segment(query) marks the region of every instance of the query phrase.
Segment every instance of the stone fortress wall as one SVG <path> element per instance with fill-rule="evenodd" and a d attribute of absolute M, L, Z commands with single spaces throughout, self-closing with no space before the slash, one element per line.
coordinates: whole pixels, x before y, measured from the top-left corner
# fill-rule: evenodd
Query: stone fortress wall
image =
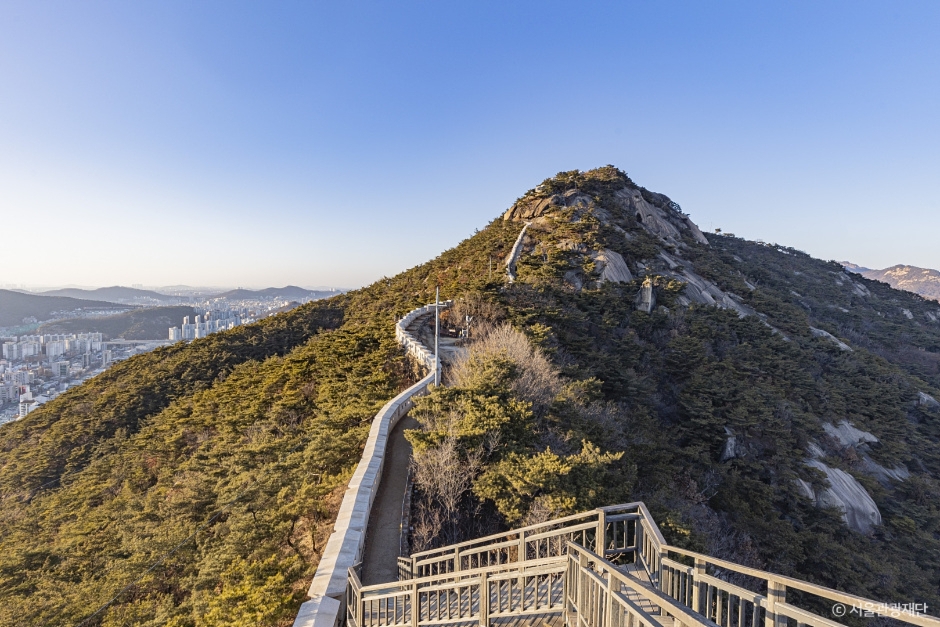
<path fill-rule="evenodd" d="M 395 336 L 410 356 L 427 369 L 428 375 L 390 401 L 376 414 L 360 461 L 346 489 L 332 533 L 325 547 L 308 592 L 309 600 L 302 604 L 293 627 L 333 627 L 338 624 L 343 613 L 348 569 L 360 563 L 364 550 L 370 511 L 380 483 L 389 435 L 396 424 L 413 406 L 413 397 L 425 394 L 435 378 L 435 356 L 432 349 L 424 346 L 408 329 L 418 318 L 433 313 L 436 305 L 430 304 L 410 312 L 396 323 Z M 442 309 L 451 306 L 451 300 L 440 303 Z"/>

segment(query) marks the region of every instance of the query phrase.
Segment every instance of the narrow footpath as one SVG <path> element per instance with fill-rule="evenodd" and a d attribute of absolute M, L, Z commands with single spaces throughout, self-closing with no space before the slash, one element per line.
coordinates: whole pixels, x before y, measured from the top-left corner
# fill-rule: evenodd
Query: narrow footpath
<path fill-rule="evenodd" d="M 363 585 L 392 582 L 398 579 L 397 559 L 400 553 L 402 510 L 412 449 L 411 444 L 404 438 L 404 430 L 418 428 L 418 422 L 409 415 L 402 418 L 391 433 L 387 444 L 385 464 L 374 503 L 371 508 L 367 529 L 360 579 Z M 434 315 L 425 315 L 416 319 L 408 328 L 423 344 L 433 350 L 434 342 Z M 443 363 L 449 363 L 464 349 L 456 346 L 453 338 L 441 337 L 439 349 Z"/>
<path fill-rule="evenodd" d="M 397 424 L 390 435 L 382 477 L 375 500 L 372 507 L 367 530 L 361 575 L 361 583 L 365 585 L 395 581 L 398 577 L 397 559 L 400 551 L 402 509 L 412 448 L 404 436 L 404 430 L 418 428 L 418 422 L 410 416 L 405 416 Z"/>

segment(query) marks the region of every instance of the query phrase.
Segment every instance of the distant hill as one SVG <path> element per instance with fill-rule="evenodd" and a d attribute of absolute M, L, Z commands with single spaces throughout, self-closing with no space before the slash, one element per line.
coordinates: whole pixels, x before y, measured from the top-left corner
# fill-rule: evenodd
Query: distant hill
<path fill-rule="evenodd" d="M 861 274 L 861 273 L 871 271 L 870 269 L 847 261 L 843 261 L 839 263 L 847 270 L 854 273 Z"/>
<path fill-rule="evenodd" d="M 46 291 L 35 295 L 67 297 L 85 299 L 101 299 L 116 303 L 146 305 L 177 304 L 181 297 L 156 291 L 118 286 L 93 289 L 67 288 Z M 210 296 L 208 298 L 223 298 L 231 300 L 262 300 L 279 298 L 289 300 L 317 299 L 337 295 L 337 290 L 311 290 L 291 285 L 280 288 L 274 287 L 256 290 L 238 288 Z M 169 291 L 194 290 L 186 286 L 172 286 L 162 289 Z"/>
<path fill-rule="evenodd" d="M 16 326 L 24 323 L 24 319 L 32 317 L 40 321 L 54 318 L 56 313 L 60 313 L 88 310 L 122 308 L 119 304 L 104 301 L 79 299 L 70 297 L 38 295 L 6 290 L 0 290 L 0 327 L 7 326 Z"/>
<path fill-rule="evenodd" d="M 128 340 L 138 340 L 167 339 L 169 326 L 180 326 L 183 317 L 195 315 L 194 308 L 187 306 L 171 306 L 136 310 L 108 317 L 90 319 L 80 318 L 61 320 L 44 325 L 39 328 L 39 333 L 72 333 L 101 332 L 109 339 L 121 337 Z"/>
<path fill-rule="evenodd" d="M 175 302 L 177 297 L 165 295 L 154 291 L 120 286 L 113 286 L 89 290 L 77 288 L 69 288 L 46 291 L 40 294 L 44 296 L 61 296 L 75 298 L 103 299 L 113 302 L 137 302 L 149 300 L 160 302 Z"/>
<path fill-rule="evenodd" d="M 225 298 L 231 300 L 255 300 L 279 298 L 292 300 L 305 299 L 303 298 L 314 299 L 324 298 L 336 295 L 337 291 L 319 290 L 309 290 L 295 286 L 287 286 L 280 288 L 268 288 L 260 290 L 237 289 L 219 294 L 214 298 Z"/>
<path fill-rule="evenodd" d="M 883 270 L 876 270 L 865 268 L 846 262 L 841 263 L 848 270 L 860 274 L 866 278 L 886 283 L 894 288 L 918 294 L 928 299 L 940 301 L 940 271 L 899 264 Z"/>

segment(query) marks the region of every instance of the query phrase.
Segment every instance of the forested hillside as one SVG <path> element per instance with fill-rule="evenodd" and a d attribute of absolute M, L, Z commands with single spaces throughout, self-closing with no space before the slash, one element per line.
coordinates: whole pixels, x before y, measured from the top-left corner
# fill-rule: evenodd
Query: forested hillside
<path fill-rule="evenodd" d="M 935 302 L 845 273 L 842 267 L 786 247 L 748 242 L 729 235 L 703 236 L 669 198 L 638 187 L 611 167 L 585 173 L 562 173 L 526 194 L 504 216 L 509 223 L 529 222 L 513 285 L 499 289 L 488 314 L 493 326 L 508 321 L 551 359 L 555 371 L 532 374 L 532 358 L 472 351 L 473 377 L 462 367 L 454 376 L 454 389 L 437 391 L 419 405 L 423 431 L 412 435 L 420 458 L 457 457 L 476 474 L 462 500 L 465 528 L 478 530 L 482 513 L 494 511 L 506 522 L 534 521 L 614 500 L 645 500 L 671 542 L 739 562 L 883 600 L 917 599 L 936 607 L 940 599 L 940 403 L 940 309 Z M 420 503 L 438 512 L 419 511 L 418 542 L 427 547 L 462 538 L 430 480 Z M 852 497 L 831 488 L 833 478 L 858 488 Z M 500 399 L 499 410 L 487 410 L 486 399 Z M 846 511 L 838 510 L 835 496 L 846 499 Z"/>
<path fill-rule="evenodd" d="M 505 216 L 431 262 L 357 291 L 309 304 L 252 325 L 132 358 L 15 423 L 0 427 L 0 625 L 289 625 L 302 599 L 375 410 L 417 376 L 392 339 L 395 317 L 433 298 L 435 286 L 455 301 L 454 320 L 473 315 L 471 356 L 416 411 L 425 428 L 411 434 L 420 455 L 446 447 L 468 480 L 448 526 L 421 539 L 428 545 L 451 539 L 464 528 L 496 528 L 620 500 L 646 500 L 670 542 L 887 601 L 940 603 L 940 413 L 933 399 L 940 394 L 940 315 L 937 304 L 843 272 L 842 267 L 784 247 L 762 245 L 726 235 L 703 235 L 670 199 L 639 187 L 614 167 L 560 174 L 522 196 Z M 828 475 L 819 467 L 846 473 L 866 491 L 879 513 L 850 528 L 839 509 L 823 507 Z M 528 221 L 512 284 L 501 262 Z"/>
<path fill-rule="evenodd" d="M 707 246 L 689 229 L 679 228 L 687 219 L 668 198 L 647 192 L 618 195 L 604 172 L 558 176 L 519 204 L 525 206 L 556 193 L 586 192 L 589 199 L 573 207 L 558 207 L 530 229 L 532 254 L 522 257 L 510 319 L 534 338 L 572 379 L 599 379 L 605 401 L 618 418 L 604 422 L 604 434 L 593 440 L 608 449 L 627 451 L 623 462 L 636 464 L 637 480 L 630 496 L 647 500 L 677 543 L 880 599 L 928 598 L 936 607 L 940 577 L 940 414 L 935 400 L 940 383 L 940 306 L 921 297 L 846 274 L 838 263 L 816 260 L 797 250 L 748 242 L 729 235 L 709 237 Z M 811 459 L 856 477 L 877 505 L 884 522 L 867 533 L 849 530 L 835 511 L 814 507 L 796 480 L 803 480 L 819 494 L 826 481 L 807 461 Z M 630 283 L 594 282 L 600 273 L 597 251 L 618 251 L 637 275 Z M 828 429 L 846 423 L 874 436 L 878 442 L 841 441 Z M 640 312 L 636 298 L 646 284 L 657 305 Z M 677 224 L 678 240 L 653 212 Z M 882 471 L 900 469 L 899 480 Z M 701 304 L 711 298 L 725 308 Z"/>
<path fill-rule="evenodd" d="M 413 381 L 416 373 L 394 341 L 394 321 L 404 313 L 432 298 L 437 280 L 448 294 L 494 289 L 503 277 L 487 278 L 488 261 L 505 255 L 519 228 L 499 223 L 429 263 L 359 291 L 303 306 L 253 324 L 131 358 L 19 420 L 0 427 L 0 625 L 290 625 L 304 595 L 331 527 L 345 484 L 360 455 L 374 412 Z"/>

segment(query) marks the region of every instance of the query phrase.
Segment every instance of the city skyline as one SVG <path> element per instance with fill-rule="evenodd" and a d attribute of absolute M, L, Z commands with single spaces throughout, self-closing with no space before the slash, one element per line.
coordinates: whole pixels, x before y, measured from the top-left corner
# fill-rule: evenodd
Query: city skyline
<path fill-rule="evenodd" d="M 902 264 L 938 269 L 940 125 L 934 113 L 940 104 L 940 43 L 933 34 L 940 17 L 936 3 L 729 3 L 721 5 L 478 3 L 470 6 L 364 3 L 318 6 L 172 2 L 0 3 L 0 135 L 0 212 L 10 225 L 2 283 L 37 285 L 174 285 L 195 275 L 202 284 L 257 287 L 280 284 L 359 287 L 431 259 L 497 218 L 518 196 L 559 170 L 587 169 L 612 162 L 648 189 L 667 194 L 705 231 L 718 229 L 877 269 Z"/>

